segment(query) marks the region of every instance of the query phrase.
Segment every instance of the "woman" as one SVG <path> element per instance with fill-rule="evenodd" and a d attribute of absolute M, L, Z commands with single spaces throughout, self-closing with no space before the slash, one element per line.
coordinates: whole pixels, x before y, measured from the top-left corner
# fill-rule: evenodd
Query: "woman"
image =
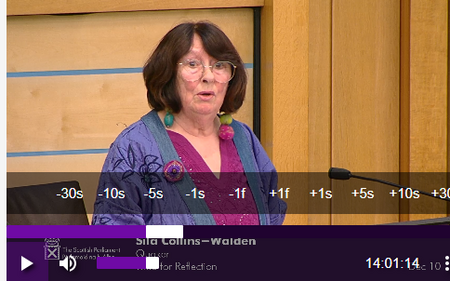
<path fill-rule="evenodd" d="M 111 146 L 104 165 L 94 210 L 93 224 L 177 224 L 192 225 L 196 224 L 215 225 L 282 225 L 287 205 L 277 197 L 269 194 L 271 190 L 276 189 L 277 175 L 274 167 L 257 139 L 247 126 L 231 118 L 230 113 L 236 112 L 242 105 L 246 91 L 247 78 L 243 62 L 229 39 L 216 25 L 206 22 L 180 24 L 167 33 L 147 62 L 143 70 L 149 104 L 153 110 L 123 131 Z"/>

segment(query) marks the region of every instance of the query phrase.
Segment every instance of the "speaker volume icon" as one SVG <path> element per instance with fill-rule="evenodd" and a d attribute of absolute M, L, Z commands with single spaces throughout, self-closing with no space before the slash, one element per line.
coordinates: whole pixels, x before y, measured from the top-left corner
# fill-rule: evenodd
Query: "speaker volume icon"
<path fill-rule="evenodd" d="M 71 272 L 75 269 L 77 265 L 76 260 L 72 255 L 68 255 L 70 256 L 66 256 L 64 259 L 59 261 L 59 265 L 60 267 L 64 267 L 67 271 Z"/>

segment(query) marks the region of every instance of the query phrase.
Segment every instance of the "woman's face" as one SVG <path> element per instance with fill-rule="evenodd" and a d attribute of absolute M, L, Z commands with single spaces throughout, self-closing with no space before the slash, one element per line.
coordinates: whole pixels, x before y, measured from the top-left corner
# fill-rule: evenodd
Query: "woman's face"
<path fill-rule="evenodd" d="M 227 89 L 228 83 L 223 83 L 217 82 L 211 68 L 206 67 L 201 78 L 195 81 L 190 81 L 186 80 L 186 76 L 183 76 L 183 66 L 180 65 L 178 69 L 177 85 L 182 104 L 182 112 L 187 114 L 200 115 L 213 115 L 217 114 L 224 100 Z M 207 54 L 203 47 L 202 41 L 198 35 L 194 34 L 193 44 L 190 50 L 186 55 L 182 57 L 180 61 L 184 62 L 187 60 L 199 60 L 203 65 L 210 66 L 217 62 L 217 60 Z"/>

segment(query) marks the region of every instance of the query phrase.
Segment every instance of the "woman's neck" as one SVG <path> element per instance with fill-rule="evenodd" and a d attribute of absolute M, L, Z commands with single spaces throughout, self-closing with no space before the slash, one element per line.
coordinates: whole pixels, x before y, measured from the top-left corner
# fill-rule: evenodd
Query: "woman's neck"
<path fill-rule="evenodd" d="M 220 124 L 219 118 L 215 115 L 209 115 L 189 116 L 182 112 L 174 114 L 174 121 L 172 126 L 168 129 L 185 135 L 185 134 L 195 137 L 209 137 L 213 135 L 218 135 L 218 131 Z M 160 115 L 160 118 L 164 119 L 166 112 L 163 111 Z"/>

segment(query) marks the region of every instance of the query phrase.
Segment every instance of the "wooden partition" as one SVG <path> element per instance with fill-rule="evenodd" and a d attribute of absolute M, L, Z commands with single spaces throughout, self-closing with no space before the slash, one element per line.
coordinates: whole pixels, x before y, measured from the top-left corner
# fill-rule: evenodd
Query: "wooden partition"
<path fill-rule="evenodd" d="M 287 1 L 265 1 L 262 24 L 263 42 L 262 114 L 263 124 L 262 141 L 280 172 L 327 172 L 330 166 L 347 168 L 353 172 L 434 172 L 448 172 L 448 136 L 448 1 L 333 0 Z M 346 204 L 330 201 L 328 209 L 321 209 L 322 214 L 303 214 L 317 207 L 318 201 L 307 195 L 302 199 L 291 199 L 289 205 L 302 208 L 288 218 L 285 224 L 373 224 L 445 216 L 449 205 L 444 201 L 422 198 L 418 201 L 407 201 L 389 197 L 386 189 L 374 205 L 373 214 L 348 214 L 336 213 L 362 204 L 360 199 L 349 196 Z M 402 183 L 431 191 L 439 186 L 446 187 L 447 182 L 434 182 L 434 187 L 424 185 L 424 179 L 407 178 Z M 343 182 L 334 181 L 322 186 L 338 194 L 343 188 Z M 397 213 L 385 214 L 386 206 Z M 396 182 L 403 178 L 396 174 Z"/>
<path fill-rule="evenodd" d="M 253 11 L 248 7 L 261 7 L 261 116 L 252 116 L 252 87 L 250 83 L 245 106 L 236 117 L 251 125 L 253 117 L 261 117 L 261 141 L 279 172 L 327 172 L 330 166 L 347 168 L 354 172 L 413 172 L 444 173 L 444 177 L 431 185 L 423 186 L 423 180 L 416 177 L 397 177 L 403 184 L 429 190 L 450 186 L 446 174 L 450 167 L 448 51 L 449 47 L 448 4 L 446 0 L 425 1 L 419 0 L 288 0 L 204 1 L 134 1 L 130 0 L 96 1 L 78 0 L 63 4 L 59 1 L 43 0 L 37 4 L 28 0 L 10 0 L 8 6 L 8 171 L 100 171 L 107 148 L 120 131 L 148 110 L 145 97 L 145 88 L 138 70 L 159 39 L 172 27 L 183 20 L 208 19 L 218 24 L 238 47 L 252 79 L 253 47 Z M 450 206 L 442 201 L 423 198 L 417 201 L 379 196 L 376 203 L 368 204 L 349 196 L 347 203 L 332 201 L 319 202 L 306 193 L 300 197 L 287 199 L 289 208 L 285 224 L 375 224 L 447 216 Z M 338 213 L 354 207 L 372 205 L 372 214 L 350 214 Z M 322 188 L 338 193 L 346 189 L 341 182 L 326 181 Z M 315 183 L 307 181 L 293 182 L 291 188 L 309 191 Z M 96 70 L 94 74 L 74 74 L 48 73 L 63 70 Z M 50 76 L 33 76 L 29 72 L 43 72 Z M 115 74 L 104 74 L 105 70 L 115 70 Z M 388 206 L 394 213 L 383 213 Z M 319 205 L 321 214 L 313 214 Z"/>
<path fill-rule="evenodd" d="M 142 67 L 159 41 L 171 28 L 184 21 L 208 20 L 218 25 L 233 42 L 245 63 L 248 80 L 247 94 L 243 107 L 234 117 L 252 126 L 253 120 L 253 10 L 249 8 L 196 9 L 154 10 L 147 6 L 137 11 L 121 11 L 109 12 L 111 3 L 105 6 L 106 11 L 86 14 L 59 14 L 69 12 L 79 13 L 91 8 L 91 1 L 74 1 L 71 6 L 51 5 L 53 1 L 43 1 L 38 5 L 31 5 L 26 1 L 15 1 L 8 4 L 8 13 L 17 15 L 7 17 L 7 172 L 61 172 L 62 180 L 78 180 L 84 192 L 86 205 L 92 211 L 98 178 L 109 147 L 119 133 L 149 111 L 146 95 L 146 90 L 142 76 Z M 47 183 L 51 175 L 41 176 L 24 177 L 22 183 L 8 181 L 8 185 Z M 83 176 L 82 172 L 94 173 L 98 176 Z M 180 8 L 186 5 L 187 1 L 179 1 Z"/>
<path fill-rule="evenodd" d="M 448 1 L 443 0 L 427 2 L 411 0 L 410 5 L 410 49 L 409 53 L 410 59 L 410 135 L 409 142 L 410 146 L 409 167 L 410 172 L 448 172 L 448 159 L 450 155 L 447 142 L 449 137 L 448 126 L 448 55 L 449 51 L 448 44 Z M 426 218 L 441 217 L 446 216 L 447 210 L 446 203 L 436 201 L 431 203 L 425 200 L 412 203 L 410 207 L 411 220 Z M 440 187 L 447 187 L 447 179 L 443 177 L 440 181 L 428 186 L 429 191 Z M 411 178 L 411 185 L 419 184 Z"/>
<path fill-rule="evenodd" d="M 238 118 L 252 125 L 253 12 L 249 9 L 225 10 L 197 10 L 111 13 L 102 13 L 82 15 L 28 16 L 8 17 L 8 95 L 8 171 L 32 170 L 37 171 L 70 171 L 80 168 L 78 160 L 72 160 L 71 152 L 83 155 L 95 155 L 99 157 L 98 162 L 84 166 L 81 170 L 90 171 L 99 170 L 109 145 L 124 128 L 137 120 L 149 110 L 141 70 L 146 60 L 164 34 L 181 21 L 208 19 L 222 27 L 234 42 L 248 68 L 249 79 L 248 96 Z M 66 160 L 59 156 L 50 166 L 45 160 L 41 167 L 37 166 L 39 159 L 49 155 L 54 156 L 62 153 Z M 240 27 L 232 26 L 228 21 L 233 17 Z M 30 163 L 37 167 L 30 169 Z"/>

